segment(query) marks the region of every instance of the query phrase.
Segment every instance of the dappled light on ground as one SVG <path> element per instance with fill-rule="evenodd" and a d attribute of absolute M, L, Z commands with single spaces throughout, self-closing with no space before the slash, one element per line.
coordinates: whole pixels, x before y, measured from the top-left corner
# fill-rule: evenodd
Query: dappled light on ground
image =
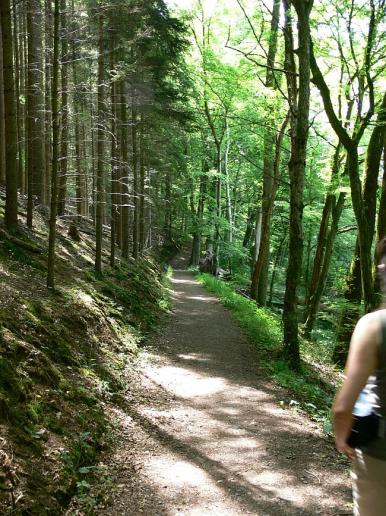
<path fill-rule="evenodd" d="M 293 410 L 283 409 L 280 404 L 281 391 L 259 375 L 256 354 L 226 310 L 197 284 L 189 272 L 177 271 L 173 280 L 174 296 L 173 315 L 164 333 L 159 339 L 143 365 L 146 387 L 146 401 L 128 410 L 136 426 L 136 432 L 144 432 L 146 444 L 146 456 L 141 467 L 141 478 L 146 484 L 147 494 L 153 501 L 154 509 L 142 510 L 149 515 L 241 515 L 245 514 L 272 515 L 322 515 L 349 514 L 349 494 L 347 473 L 336 464 L 336 456 L 331 444 L 327 445 L 316 425 Z M 155 393 L 162 393 L 163 403 L 156 402 Z M 133 512 L 119 512 L 115 514 L 137 514 Z"/>

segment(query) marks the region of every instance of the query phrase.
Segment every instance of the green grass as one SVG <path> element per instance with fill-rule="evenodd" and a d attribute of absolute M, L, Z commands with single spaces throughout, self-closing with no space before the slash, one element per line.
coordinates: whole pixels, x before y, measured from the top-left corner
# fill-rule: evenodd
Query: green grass
<path fill-rule="evenodd" d="M 277 384 L 287 389 L 291 399 L 282 402 L 298 410 L 302 410 L 309 414 L 313 419 L 321 423 L 326 431 L 330 432 L 330 409 L 332 401 L 333 387 L 326 382 L 312 365 L 303 360 L 300 371 L 294 372 L 281 357 L 282 343 L 282 332 L 281 321 L 276 315 L 266 308 L 259 308 L 254 301 L 234 292 L 232 286 L 207 274 L 198 274 L 197 278 L 208 290 L 216 295 L 224 306 L 228 308 L 251 341 L 258 349 L 260 353 L 260 365 Z M 307 347 L 304 341 L 301 348 Z"/>

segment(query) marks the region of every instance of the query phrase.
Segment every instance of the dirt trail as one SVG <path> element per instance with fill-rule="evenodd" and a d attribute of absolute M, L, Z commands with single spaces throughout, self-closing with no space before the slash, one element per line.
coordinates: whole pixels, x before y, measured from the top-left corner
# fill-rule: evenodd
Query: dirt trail
<path fill-rule="evenodd" d="M 113 515 L 245 515 L 334 515 L 350 513 L 350 495 L 348 475 L 332 447 L 321 435 L 315 424 L 299 414 L 281 408 L 279 403 L 284 393 L 258 373 L 258 356 L 226 309 L 195 281 L 191 273 L 176 269 L 172 279 L 174 304 L 173 314 L 161 334 L 156 337 L 140 365 L 142 381 L 129 394 L 127 411 L 115 412 L 120 425 L 121 439 L 111 463 L 114 487 L 110 506 L 99 513 Z M 175 267 L 184 267 L 184 261 L 174 263 Z"/>

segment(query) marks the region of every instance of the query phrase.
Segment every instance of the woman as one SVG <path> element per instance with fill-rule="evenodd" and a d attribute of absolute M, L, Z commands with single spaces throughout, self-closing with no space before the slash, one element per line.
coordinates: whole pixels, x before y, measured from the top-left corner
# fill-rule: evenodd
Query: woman
<path fill-rule="evenodd" d="M 354 510 L 354 516 L 386 516 L 386 438 L 380 437 L 360 449 L 353 449 L 346 443 L 352 428 L 352 413 L 354 405 L 363 387 L 368 383 L 367 388 L 374 391 L 377 408 L 377 413 L 386 418 L 386 308 L 382 308 L 362 317 L 357 324 L 352 337 L 346 367 L 346 377 L 343 384 L 336 397 L 333 407 L 334 429 L 337 449 L 348 457 L 352 464 L 352 475 Z M 386 239 L 383 239 L 378 248 L 381 259 L 378 268 L 382 285 L 386 286 Z"/>

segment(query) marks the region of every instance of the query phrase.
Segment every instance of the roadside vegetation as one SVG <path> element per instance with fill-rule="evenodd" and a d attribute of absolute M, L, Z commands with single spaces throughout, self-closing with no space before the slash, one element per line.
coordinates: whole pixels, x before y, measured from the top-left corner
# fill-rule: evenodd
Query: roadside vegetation
<path fill-rule="evenodd" d="M 312 342 L 302 339 L 301 343 L 302 359 L 299 369 L 295 372 L 281 356 L 282 336 L 282 325 L 280 317 L 268 308 L 262 308 L 257 306 L 254 300 L 236 292 L 233 286 L 208 274 L 198 274 L 197 278 L 208 290 L 216 295 L 224 306 L 230 310 L 234 317 L 250 339 L 252 344 L 258 348 L 260 360 L 259 365 L 278 385 L 288 389 L 288 397 L 282 401 L 283 405 L 306 412 L 313 419 L 323 426 L 324 431 L 328 433 L 331 431 L 330 413 L 332 398 L 341 375 L 339 369 L 331 365 L 325 355 L 325 347 L 320 348 Z"/>
<path fill-rule="evenodd" d="M 57 271 L 60 286 L 55 290 L 47 290 L 45 284 L 46 256 L 43 245 L 48 225 L 43 217 L 37 213 L 35 234 L 20 232 L 17 241 L 11 236 L 0 241 L 0 275 L 1 279 L 0 336 L 0 514 L 61 514 L 75 495 L 79 509 L 90 510 L 99 500 L 87 494 L 94 477 L 108 474 L 98 464 L 98 457 L 110 444 L 114 423 L 109 414 L 108 405 L 119 401 L 121 395 L 129 389 L 127 373 L 134 363 L 140 343 L 155 326 L 168 307 L 168 292 L 164 282 L 164 268 L 149 254 L 137 260 L 119 263 L 113 268 L 106 267 L 103 275 L 96 275 L 93 269 L 93 254 L 92 225 L 82 223 L 79 242 L 67 236 L 68 222 L 60 223 Z"/>

